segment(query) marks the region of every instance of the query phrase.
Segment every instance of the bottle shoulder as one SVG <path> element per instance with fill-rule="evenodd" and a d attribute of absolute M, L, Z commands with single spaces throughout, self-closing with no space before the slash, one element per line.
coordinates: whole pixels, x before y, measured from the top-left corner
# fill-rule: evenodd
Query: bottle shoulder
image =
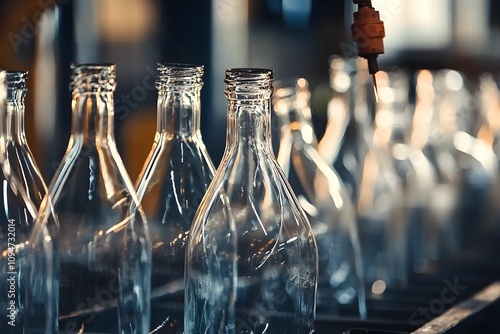
<path fill-rule="evenodd" d="M 141 200 L 153 188 L 168 188 L 173 191 L 184 189 L 197 189 L 205 192 L 212 180 L 215 173 L 215 168 L 203 144 L 194 140 L 181 138 L 165 140 L 160 137 L 154 143 L 136 183 L 136 187 Z"/>
<path fill-rule="evenodd" d="M 205 225 L 210 221 L 216 221 L 217 226 L 220 222 L 229 223 L 234 220 L 238 228 L 243 231 L 247 228 L 251 230 L 269 231 L 281 228 L 286 225 L 285 230 L 293 234 L 299 231 L 304 232 L 310 229 L 308 220 L 301 208 L 282 171 L 273 157 L 269 154 L 248 163 L 238 160 L 239 156 L 224 157 L 202 203 L 194 221 L 200 225 Z"/>
<path fill-rule="evenodd" d="M 0 197 L 1 202 L 0 211 L 0 243 L 4 244 L 8 239 L 9 232 L 15 240 L 15 243 L 21 243 L 27 240 L 31 231 L 33 229 L 35 217 L 29 212 L 27 199 L 23 197 L 19 191 L 14 191 L 15 187 L 21 185 L 19 181 L 12 185 L 13 179 L 12 177 L 6 177 L 5 172 L 0 172 L 0 182 L 3 187 Z"/>
<path fill-rule="evenodd" d="M 16 142 L 9 142 L 6 147 L 6 160 L 4 163 L 4 171 L 2 177 L 6 179 L 9 183 L 15 182 L 17 187 L 23 187 L 24 191 L 31 201 L 37 208 L 40 205 L 43 198 L 47 193 L 47 187 L 33 156 L 30 151 L 27 145 Z"/>
<path fill-rule="evenodd" d="M 35 221 L 38 209 L 46 195 L 46 188 L 39 174 L 34 177 L 30 170 L 21 164 L 10 164 L 9 161 L 5 161 L 0 171 L 0 184 L 2 184 L 2 190 L 0 194 L 0 244 L 15 239 L 15 244 L 22 245 L 28 240 L 35 226 Z"/>
<path fill-rule="evenodd" d="M 112 208 L 122 208 L 134 201 L 135 193 L 120 156 L 115 148 L 108 145 L 87 145 L 76 142 L 69 145 L 49 186 L 49 192 L 52 199 L 52 203 L 56 212 L 63 206 L 77 210 L 92 206 L 102 206 Z"/>
<path fill-rule="evenodd" d="M 174 226 L 186 232 L 190 227 L 195 213 L 213 178 L 214 172 L 214 167 L 204 147 L 192 140 L 184 138 L 166 140 L 160 136 L 155 141 L 136 183 L 137 194 L 142 206 L 151 225 Z"/>

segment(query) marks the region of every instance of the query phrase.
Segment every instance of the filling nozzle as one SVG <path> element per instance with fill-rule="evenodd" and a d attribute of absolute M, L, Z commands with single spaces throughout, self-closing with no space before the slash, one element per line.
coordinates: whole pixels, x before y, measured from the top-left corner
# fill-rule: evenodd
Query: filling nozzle
<path fill-rule="evenodd" d="M 375 74 L 378 72 L 378 64 L 377 59 L 378 55 L 384 53 L 384 48 L 383 39 L 385 36 L 385 32 L 383 23 L 380 19 L 380 13 L 373 8 L 370 0 L 353 0 L 354 4 L 358 4 L 358 11 L 353 13 L 353 22 L 351 26 L 352 34 L 354 40 L 357 46 L 359 56 L 367 59 L 369 72 L 372 76 L 375 90 L 376 93 L 377 89 Z"/>

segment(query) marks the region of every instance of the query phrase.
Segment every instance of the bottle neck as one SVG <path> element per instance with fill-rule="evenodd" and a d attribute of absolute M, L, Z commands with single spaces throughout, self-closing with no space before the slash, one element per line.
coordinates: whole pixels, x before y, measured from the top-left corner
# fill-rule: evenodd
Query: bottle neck
<path fill-rule="evenodd" d="M 82 141 L 86 144 L 96 143 L 103 144 L 114 140 L 114 123 L 113 92 L 77 92 L 73 94 L 72 136 L 75 141 Z"/>
<path fill-rule="evenodd" d="M 235 148 L 237 153 L 243 151 L 243 155 L 247 152 L 251 151 L 255 154 L 264 153 L 274 156 L 272 152 L 270 121 L 270 102 L 272 90 L 272 84 L 273 74 L 271 70 L 265 69 L 240 68 L 226 70 L 226 78 L 225 76 L 226 87 L 225 94 L 228 101 L 226 152 Z"/>
<path fill-rule="evenodd" d="M 113 94 L 116 87 L 116 72 L 114 64 L 84 64 L 82 65 L 72 65 L 73 72 L 71 86 L 73 94 L 72 103 L 72 140 L 78 142 L 83 142 L 83 145 L 100 146 L 105 145 L 109 142 L 114 140 L 114 99 Z"/>
<path fill-rule="evenodd" d="M 200 136 L 200 113 L 201 105 L 200 101 L 201 85 L 196 86 L 173 89 L 166 89 L 159 92 L 158 101 L 157 132 L 161 134 L 164 133 L 170 138 L 179 136 L 182 137 Z"/>
<path fill-rule="evenodd" d="M 317 145 L 317 139 L 314 132 L 311 119 L 312 119 L 310 107 L 306 104 L 291 107 L 286 114 L 280 116 L 282 124 L 289 124 L 289 128 L 294 138 L 299 138 L 304 142 L 311 145 Z"/>
<path fill-rule="evenodd" d="M 300 144 L 300 142 L 317 146 L 317 141 L 313 129 L 311 120 L 312 116 L 310 105 L 310 95 L 309 85 L 304 78 L 299 78 L 291 81 L 283 80 L 277 82 L 275 86 L 275 93 L 273 97 L 273 104 L 274 110 L 280 119 L 282 136 L 284 138 L 293 138 L 295 145 Z M 289 136 L 284 132 L 290 132 L 292 136 Z"/>
<path fill-rule="evenodd" d="M 22 143 L 26 142 L 24 123 L 25 101 L 26 89 L 22 88 L 7 88 L 7 96 L 5 112 L 3 119 L 5 120 L 2 130 L 7 141 L 12 141 Z"/>
<path fill-rule="evenodd" d="M 227 130 L 227 138 L 226 142 L 227 148 L 234 147 L 238 149 L 251 150 L 255 151 L 259 150 L 272 151 L 271 140 L 270 117 L 270 103 L 269 99 L 262 99 L 260 100 L 229 100 L 227 121 L 228 125 Z"/>

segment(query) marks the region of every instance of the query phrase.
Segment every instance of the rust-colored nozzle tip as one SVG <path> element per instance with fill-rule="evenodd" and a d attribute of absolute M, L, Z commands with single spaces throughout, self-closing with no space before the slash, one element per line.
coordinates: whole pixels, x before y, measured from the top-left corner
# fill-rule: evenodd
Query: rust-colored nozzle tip
<path fill-rule="evenodd" d="M 383 23 L 380 19 L 380 13 L 370 6 L 366 6 L 364 7 L 360 7 L 353 15 L 353 24 L 351 25 L 352 35 L 358 50 L 358 55 L 367 59 L 369 64 L 370 73 L 376 73 L 378 70 L 377 59 L 376 61 L 377 55 L 384 53 L 384 46 L 383 39 L 385 36 L 385 31 Z M 360 3 L 367 2 L 359 0 Z"/>

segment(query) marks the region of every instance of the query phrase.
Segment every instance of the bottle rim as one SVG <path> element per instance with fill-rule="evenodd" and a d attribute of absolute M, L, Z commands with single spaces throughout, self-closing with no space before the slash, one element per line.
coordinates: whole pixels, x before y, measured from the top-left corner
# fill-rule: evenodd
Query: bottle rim
<path fill-rule="evenodd" d="M 28 71 L 12 71 L 8 70 L 10 71 L 6 71 L 5 80 L 6 85 L 8 90 L 27 90 Z"/>
<path fill-rule="evenodd" d="M 203 84 L 202 78 L 204 73 L 204 65 L 181 63 L 158 62 L 157 65 L 157 74 L 156 86 L 159 91 L 171 89 L 177 90 L 180 88 L 201 87 Z"/>
<path fill-rule="evenodd" d="M 93 71 L 91 70 L 99 71 L 106 70 L 110 71 L 112 70 L 116 70 L 116 64 L 114 63 L 71 63 L 70 68 L 74 71 L 81 71 L 86 70 Z"/>
<path fill-rule="evenodd" d="M 196 73 L 204 70 L 204 65 L 198 64 L 183 63 L 173 62 L 158 62 L 157 65 L 158 70 L 165 70 L 174 71 L 189 72 L 191 71 Z"/>
<path fill-rule="evenodd" d="M 225 75 L 225 80 L 226 85 L 225 94 L 228 99 L 257 100 L 268 99 L 271 97 L 273 90 L 273 70 L 264 68 L 231 68 L 226 70 Z"/>
<path fill-rule="evenodd" d="M 74 92 L 78 92 L 82 93 L 89 92 L 113 92 L 116 88 L 116 64 L 112 63 L 86 63 L 80 64 L 72 63 L 70 67 L 72 71 L 72 77 L 70 85 L 70 89 Z"/>
<path fill-rule="evenodd" d="M 264 68 L 231 68 L 226 70 L 225 75 L 225 82 L 230 83 L 234 81 L 249 81 L 268 80 L 272 83 L 273 77 L 273 70 Z"/>

